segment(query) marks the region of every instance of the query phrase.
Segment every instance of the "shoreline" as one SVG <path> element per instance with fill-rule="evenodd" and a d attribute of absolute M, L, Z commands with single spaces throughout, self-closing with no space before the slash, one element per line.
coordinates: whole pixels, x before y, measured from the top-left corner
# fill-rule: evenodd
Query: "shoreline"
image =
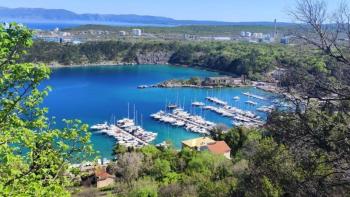
<path fill-rule="evenodd" d="M 180 64 L 160 63 L 137 63 L 121 62 L 123 63 L 117 62 L 111 62 L 106 61 L 97 63 L 79 64 L 73 64 L 65 65 L 57 63 L 42 63 L 53 69 L 60 68 L 70 68 L 89 67 L 109 66 L 113 67 L 114 66 L 125 66 L 144 65 L 157 65 L 161 66 L 163 65 L 179 67 L 192 68 L 209 71 L 217 73 L 221 75 L 224 75 L 235 76 L 237 75 L 228 72 L 217 70 L 205 67 Z"/>
<path fill-rule="evenodd" d="M 113 62 L 103 61 L 105 62 L 86 64 L 78 64 L 64 65 L 57 63 L 52 63 L 46 64 L 49 68 L 53 69 L 70 68 L 77 68 L 98 67 L 106 66 L 111 67 L 127 66 L 148 65 L 171 66 L 178 67 L 191 68 L 208 71 L 214 72 L 220 75 L 237 76 L 234 74 L 230 73 L 205 67 L 178 64 L 160 63 L 147 63 L 143 64 L 133 63 L 121 62 L 123 63 L 117 62 Z M 244 87 L 254 87 L 262 90 L 268 92 L 280 94 L 279 87 L 269 84 L 267 86 L 263 86 L 257 85 L 263 83 L 265 84 L 267 82 L 259 81 L 253 81 L 253 84 L 247 85 L 240 85 L 227 87 L 227 88 Z M 186 87 L 195 88 L 217 88 L 215 87 L 197 87 L 185 85 L 184 88 Z M 156 87 L 159 88 L 173 88 L 171 87 Z M 151 86 L 160 85 L 158 84 L 152 84 L 154 85 L 149 85 Z M 181 86 L 177 86 L 180 87 L 181 89 Z"/>

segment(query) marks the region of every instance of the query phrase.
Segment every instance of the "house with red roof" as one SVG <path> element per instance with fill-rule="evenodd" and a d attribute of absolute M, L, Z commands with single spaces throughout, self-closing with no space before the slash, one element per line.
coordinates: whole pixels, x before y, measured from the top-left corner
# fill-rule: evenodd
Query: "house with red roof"
<path fill-rule="evenodd" d="M 229 159 L 230 159 L 230 155 L 231 149 L 226 143 L 225 141 L 216 141 L 208 137 L 199 137 L 201 138 L 189 139 L 191 140 L 182 141 L 182 145 L 183 149 L 185 147 L 190 148 L 197 151 L 205 151 L 207 150 L 212 153 L 222 155 Z"/>
<path fill-rule="evenodd" d="M 208 144 L 207 147 L 209 151 L 210 152 L 216 154 L 224 155 L 226 158 L 231 159 L 230 156 L 231 148 L 227 145 L 225 141 L 216 141 L 216 142 Z"/>

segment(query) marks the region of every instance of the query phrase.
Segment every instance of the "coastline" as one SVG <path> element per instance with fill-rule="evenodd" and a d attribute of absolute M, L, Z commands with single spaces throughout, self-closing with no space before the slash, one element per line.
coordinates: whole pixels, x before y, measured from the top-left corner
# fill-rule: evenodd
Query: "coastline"
<path fill-rule="evenodd" d="M 49 68 L 53 69 L 68 68 L 90 67 L 110 66 L 111 67 L 125 66 L 144 65 L 151 65 L 151 64 L 144 63 L 146 64 L 137 63 L 133 62 L 134 63 L 125 62 L 103 61 L 98 63 L 84 64 L 75 64 L 65 65 L 57 63 L 56 62 L 52 63 L 46 64 Z M 196 69 L 210 71 L 215 72 L 221 75 L 236 76 L 235 74 L 230 73 L 205 67 L 179 64 L 159 63 L 153 63 L 152 65 L 157 65 L 161 66 L 164 65 L 177 67 L 194 68 Z M 254 81 L 253 84 L 247 85 L 243 85 L 231 86 L 234 87 L 255 87 L 262 90 L 273 93 L 280 93 L 279 88 L 270 84 L 267 86 L 261 86 L 257 84 L 265 83 L 267 82 L 259 81 Z M 209 88 L 207 87 L 191 87 L 194 88 Z M 170 87 L 161 87 L 164 88 L 172 88 Z M 211 88 L 216 88 L 214 87 L 208 87 Z"/>
<path fill-rule="evenodd" d="M 157 65 L 161 66 L 163 65 L 179 67 L 192 68 L 198 69 L 201 70 L 209 71 L 217 73 L 221 75 L 225 75 L 234 77 L 238 77 L 235 74 L 223 71 L 210 68 L 206 67 L 196 66 L 181 64 L 160 63 L 138 63 L 132 62 L 134 63 L 126 62 L 121 62 L 107 61 L 103 61 L 101 62 L 96 63 L 80 64 L 73 64 L 65 65 L 54 62 L 55 63 L 43 63 L 46 65 L 50 68 L 53 69 L 66 68 L 70 68 L 89 67 L 110 66 L 112 67 L 115 66 L 125 66 L 144 65 Z"/>
<path fill-rule="evenodd" d="M 95 63 L 83 64 L 73 64 L 65 65 L 57 63 L 43 63 L 45 64 L 50 68 L 54 68 L 52 69 L 59 68 L 66 68 L 83 67 L 90 67 L 107 66 L 123 66 L 134 65 L 138 65 L 135 63 L 124 63 L 116 62 L 110 61 L 112 62 L 106 61 L 104 62 Z"/>

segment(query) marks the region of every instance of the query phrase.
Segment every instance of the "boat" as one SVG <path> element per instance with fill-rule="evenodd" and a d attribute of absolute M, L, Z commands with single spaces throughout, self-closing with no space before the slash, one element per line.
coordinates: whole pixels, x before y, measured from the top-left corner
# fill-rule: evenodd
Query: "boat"
<path fill-rule="evenodd" d="M 109 124 L 108 126 L 107 122 L 106 122 L 102 124 L 97 124 L 90 127 L 90 130 L 95 131 L 97 131 L 107 129 L 109 128 Z"/>
<path fill-rule="evenodd" d="M 136 88 L 140 89 L 144 89 L 150 87 L 147 85 L 141 85 Z"/>
<path fill-rule="evenodd" d="M 259 103 L 252 101 L 248 101 L 250 100 L 244 102 L 251 105 L 257 105 Z"/>
<path fill-rule="evenodd" d="M 258 108 L 257 107 L 257 111 L 263 112 L 270 113 L 276 108 L 272 105 L 273 106 L 262 106 Z"/>
<path fill-rule="evenodd" d="M 261 96 L 255 95 L 248 92 L 244 92 L 246 93 L 242 93 L 245 95 L 249 97 L 250 97 L 262 100 L 266 100 L 266 98 Z"/>
<path fill-rule="evenodd" d="M 135 124 L 133 120 L 131 119 L 125 118 L 123 119 L 122 119 L 118 121 L 117 122 L 117 126 L 122 127 L 120 128 L 125 128 L 133 126 L 135 126 Z"/>
<path fill-rule="evenodd" d="M 192 105 L 194 106 L 198 106 L 198 107 L 206 105 L 202 102 L 193 102 Z"/>
<path fill-rule="evenodd" d="M 175 104 L 171 104 L 166 107 L 169 109 L 176 109 L 178 106 Z"/>
<path fill-rule="evenodd" d="M 181 127 L 185 125 L 185 122 L 181 121 L 176 121 L 176 122 L 172 124 L 175 126 Z"/>
<path fill-rule="evenodd" d="M 189 131 L 199 133 L 208 134 L 210 129 L 215 126 L 215 124 L 211 122 L 205 120 L 203 117 L 199 116 L 192 115 L 184 110 L 180 108 L 176 108 L 170 113 L 163 113 L 160 118 L 159 121 L 170 124 L 177 127 L 182 127 Z M 150 115 L 155 119 L 160 112 L 157 113 Z"/>
<path fill-rule="evenodd" d="M 239 100 L 241 98 L 238 96 L 233 97 L 234 100 Z"/>
<path fill-rule="evenodd" d="M 206 97 L 206 99 L 210 101 L 219 105 L 226 106 L 228 103 L 219 99 L 215 97 Z"/>

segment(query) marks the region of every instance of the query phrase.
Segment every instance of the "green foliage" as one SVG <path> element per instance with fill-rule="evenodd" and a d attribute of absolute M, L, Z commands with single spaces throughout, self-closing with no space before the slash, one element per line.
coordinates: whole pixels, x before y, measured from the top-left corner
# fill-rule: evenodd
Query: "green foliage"
<path fill-rule="evenodd" d="M 135 183 L 133 188 L 128 195 L 128 196 L 133 197 L 157 197 L 158 195 L 158 190 L 157 183 L 148 178 L 147 178 L 139 180 Z"/>
<path fill-rule="evenodd" d="M 64 65 L 79 64 L 97 64 L 106 61 L 111 61 L 117 63 L 139 63 L 140 55 L 148 54 L 150 56 L 154 54 L 170 54 L 168 62 L 172 64 L 178 64 L 196 66 L 222 71 L 237 75 L 246 75 L 253 79 L 259 79 L 267 73 L 275 68 L 280 57 L 286 49 L 279 46 L 261 44 L 239 43 L 205 42 L 192 43 L 184 42 L 152 41 L 126 42 L 128 41 L 111 41 L 89 42 L 77 45 L 69 44 L 50 43 L 38 41 L 34 43 L 34 46 L 25 57 L 24 61 L 34 62 L 57 63 Z M 194 83 L 199 81 L 194 79 Z"/>
<path fill-rule="evenodd" d="M 119 144 L 118 142 L 113 149 L 112 155 L 116 157 L 118 155 L 123 154 L 127 152 L 128 152 L 128 148 L 124 146 Z"/>
<path fill-rule="evenodd" d="M 230 146 L 231 150 L 231 154 L 234 158 L 240 149 L 241 150 L 243 146 L 249 138 L 252 140 L 259 137 L 260 136 L 259 132 L 255 131 L 242 127 L 236 127 L 231 129 L 224 133 L 214 133 L 212 134 L 215 140 L 224 141 Z"/>
<path fill-rule="evenodd" d="M 264 196 L 269 197 L 277 197 L 282 196 L 282 193 L 280 188 L 273 185 L 269 179 L 265 175 L 262 179 L 263 193 Z"/>
<path fill-rule="evenodd" d="M 152 172 L 153 176 L 159 179 L 160 179 L 166 176 L 171 171 L 170 162 L 166 160 L 158 159 L 157 158 L 154 162 L 154 164 Z"/>
<path fill-rule="evenodd" d="M 41 81 L 48 79 L 50 72 L 49 68 L 41 64 L 19 63 L 18 59 L 26 53 L 25 48 L 31 47 L 32 43 L 31 39 L 32 33 L 27 29 L 19 26 L 15 24 L 11 24 L 11 28 L 5 29 L 0 24 L 0 132 L 0 196 L 68 196 L 69 192 L 65 188 L 71 184 L 68 178 L 62 175 L 68 170 L 69 163 L 74 162 L 78 162 L 89 156 L 92 151 L 92 147 L 90 143 L 90 135 L 87 130 L 88 126 L 83 124 L 77 120 L 63 120 L 67 127 L 60 129 L 54 129 L 54 121 L 46 117 L 47 109 L 40 107 L 42 100 L 49 93 L 50 87 L 43 90 L 38 89 Z"/>
<path fill-rule="evenodd" d="M 159 35 L 176 34 L 181 34 L 179 35 L 188 34 L 193 34 L 203 36 L 223 35 L 227 36 L 231 36 L 234 34 L 238 34 L 243 30 L 253 32 L 261 32 L 270 33 L 274 31 L 274 27 L 266 25 L 242 25 L 244 26 L 236 25 L 215 25 L 217 26 L 209 25 L 191 25 L 185 26 L 163 27 L 146 27 L 144 26 L 136 27 L 114 26 L 104 25 L 84 25 L 65 29 L 65 31 L 74 32 L 79 31 L 98 30 L 114 32 L 125 31 L 130 31 L 134 28 L 138 28 L 143 30 L 145 32 Z M 287 31 L 290 27 L 278 27 L 279 32 L 283 31 Z"/>

